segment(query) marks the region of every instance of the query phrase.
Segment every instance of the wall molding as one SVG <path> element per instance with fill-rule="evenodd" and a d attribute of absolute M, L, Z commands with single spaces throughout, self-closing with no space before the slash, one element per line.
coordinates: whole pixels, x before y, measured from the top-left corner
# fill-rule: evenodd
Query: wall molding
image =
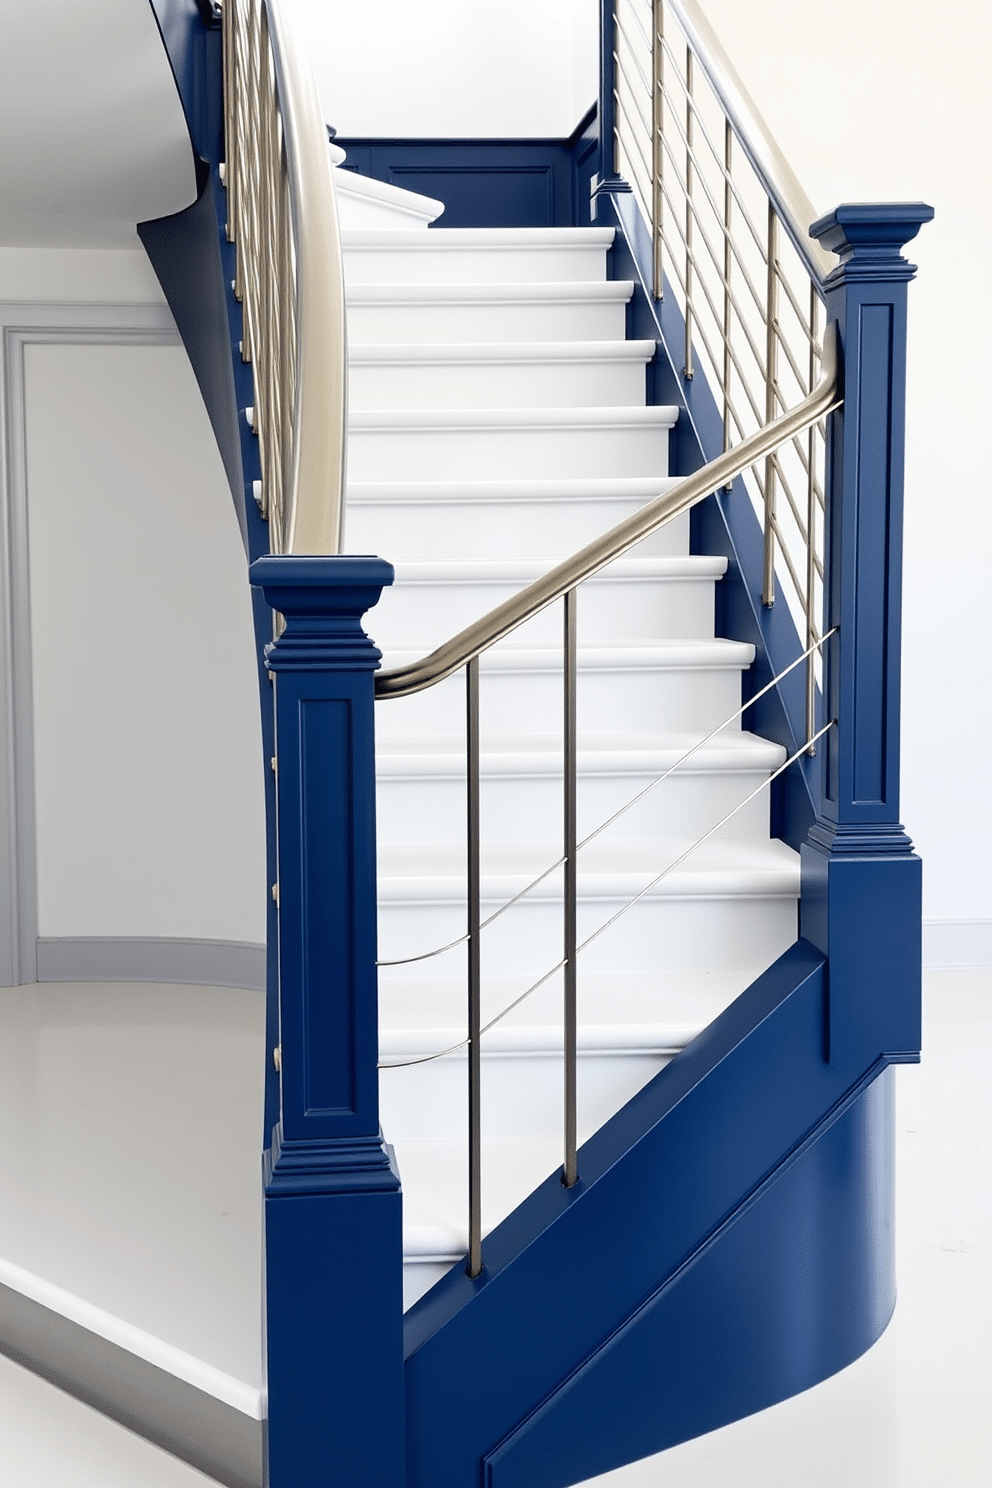
<path fill-rule="evenodd" d="M 169 308 L 161 304 L 132 304 L 0 302 L 0 609 L 0 985 L 18 985 L 37 981 L 37 929 L 38 925 L 32 665 L 30 625 L 29 552 L 24 355 L 28 345 L 181 345 Z"/>
<path fill-rule="evenodd" d="M 929 920 L 923 922 L 923 955 L 925 969 L 992 968 L 992 919 L 963 919 Z"/>
<path fill-rule="evenodd" d="M 253 991 L 266 990 L 266 948 L 262 943 L 171 937 L 93 937 L 39 937 L 36 941 L 36 981 L 41 982 L 140 982 L 230 987 Z"/>

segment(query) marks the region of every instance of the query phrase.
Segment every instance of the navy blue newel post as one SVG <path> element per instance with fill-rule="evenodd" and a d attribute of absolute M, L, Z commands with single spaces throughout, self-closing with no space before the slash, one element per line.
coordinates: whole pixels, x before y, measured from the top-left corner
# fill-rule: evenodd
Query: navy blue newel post
<path fill-rule="evenodd" d="M 899 252 L 933 216 L 933 208 L 920 204 L 843 205 L 811 226 L 810 234 L 842 259 L 825 282 L 827 318 L 837 323 L 843 373 L 844 406 L 832 417 L 827 452 L 827 515 L 826 626 L 840 629 L 825 650 L 825 697 L 828 717 L 838 722 L 826 737 L 826 766 L 821 809 L 802 852 L 801 934 L 828 956 L 828 1059 L 898 1062 L 917 1059 L 920 1050 L 921 865 L 899 820 L 899 743 L 901 567 L 905 414 L 907 285 L 916 270 Z"/>
<path fill-rule="evenodd" d="M 383 1142 L 378 1117 L 373 679 L 381 655 L 362 629 L 361 618 L 393 578 L 392 566 L 378 558 L 269 556 L 253 563 L 249 576 L 286 627 L 265 657 L 274 682 L 279 933 L 280 1037 L 281 1116 L 265 1159 L 265 1301 L 268 1409 L 267 1482 L 274 1488 L 323 1488 L 332 1483 L 401 1488 L 404 1480 L 401 1193 L 391 1151 Z"/>

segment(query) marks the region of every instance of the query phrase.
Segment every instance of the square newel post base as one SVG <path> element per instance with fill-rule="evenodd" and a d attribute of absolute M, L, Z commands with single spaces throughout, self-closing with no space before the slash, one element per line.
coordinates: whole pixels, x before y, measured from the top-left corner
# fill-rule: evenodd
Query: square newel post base
<path fill-rule="evenodd" d="M 402 1318 L 402 1216 L 399 1178 L 388 1149 L 377 1139 L 365 1145 L 336 1143 L 320 1152 L 294 1153 L 287 1174 L 279 1157 L 267 1163 L 264 1225 L 266 1354 L 269 1361 L 266 1442 L 267 1488 L 332 1488 L 340 1483 L 368 1488 L 402 1488 L 405 1478 Z"/>
<path fill-rule="evenodd" d="M 801 851 L 803 889 L 800 934 L 828 956 L 824 1058 L 866 1072 L 878 1063 L 918 1062 L 921 1045 L 922 863 L 904 834 L 881 847 L 862 838 L 839 849 L 837 841 L 819 841 L 815 826 Z"/>

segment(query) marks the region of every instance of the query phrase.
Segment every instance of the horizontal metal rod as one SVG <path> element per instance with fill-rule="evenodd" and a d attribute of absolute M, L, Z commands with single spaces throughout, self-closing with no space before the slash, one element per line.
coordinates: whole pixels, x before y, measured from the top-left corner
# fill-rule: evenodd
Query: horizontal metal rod
<path fill-rule="evenodd" d="M 410 695 L 443 680 L 509 634 L 576 585 L 596 573 L 672 519 L 691 508 L 840 404 L 836 331 L 832 324 L 825 332 L 821 379 L 811 395 L 794 408 L 652 501 L 451 638 L 420 661 L 378 672 L 374 683 L 377 699 Z"/>
<path fill-rule="evenodd" d="M 668 5 L 693 50 L 699 65 L 725 112 L 744 151 L 773 202 L 789 237 L 812 276 L 821 283 L 834 266 L 834 257 L 808 238 L 808 230 L 817 213 L 729 60 L 714 31 L 695 0 L 667 0 Z"/>

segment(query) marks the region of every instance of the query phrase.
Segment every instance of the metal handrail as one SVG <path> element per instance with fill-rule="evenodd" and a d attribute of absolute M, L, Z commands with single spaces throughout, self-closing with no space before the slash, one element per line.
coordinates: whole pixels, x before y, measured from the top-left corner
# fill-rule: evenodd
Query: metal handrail
<path fill-rule="evenodd" d="M 664 493 L 489 612 L 417 662 L 379 672 L 375 679 L 376 698 L 396 698 L 419 692 L 447 678 L 558 599 L 616 559 L 659 528 L 735 478 L 840 405 L 838 356 L 834 326 L 828 326 L 824 339 L 820 378 L 808 398 Z"/>
<path fill-rule="evenodd" d="M 255 381 L 253 424 L 263 449 L 260 507 L 269 521 L 272 552 L 330 555 L 341 550 L 344 513 L 347 359 L 342 258 L 333 177 L 322 108 L 306 45 L 291 7 L 276 0 L 224 0 L 226 158 L 223 176 L 228 192 L 228 237 L 239 246 L 235 288 L 244 305 L 243 356 L 254 365 Z"/>
<path fill-rule="evenodd" d="M 696 0 L 666 0 L 692 49 L 696 60 L 734 128 L 738 140 L 755 170 L 762 179 L 797 252 L 813 278 L 821 284 L 837 260 L 808 237 L 808 227 L 819 215 L 775 140 Z"/>

